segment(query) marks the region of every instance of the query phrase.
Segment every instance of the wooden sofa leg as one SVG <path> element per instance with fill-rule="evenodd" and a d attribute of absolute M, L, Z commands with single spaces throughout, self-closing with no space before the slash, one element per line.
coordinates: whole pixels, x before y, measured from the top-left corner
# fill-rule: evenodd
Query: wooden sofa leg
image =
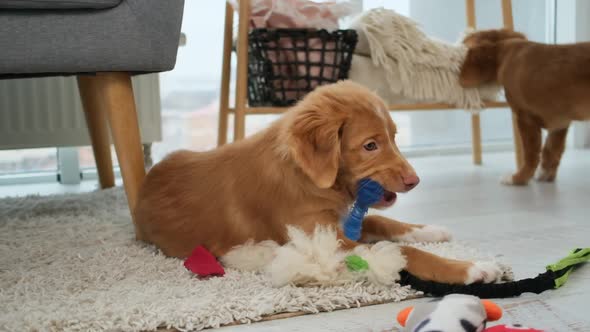
<path fill-rule="evenodd" d="M 90 79 L 95 80 L 96 87 L 102 97 L 111 131 L 127 197 L 129 207 L 132 215 L 136 204 L 140 187 L 145 175 L 144 159 L 140 137 L 139 125 L 134 98 L 131 78 L 128 73 L 100 73 Z"/>
<path fill-rule="evenodd" d="M 105 104 L 102 99 L 95 80 L 93 76 L 78 76 L 78 86 L 84 110 L 86 121 L 90 136 L 98 174 L 100 186 L 102 189 L 114 187 L 115 182 L 110 145 L 109 132 L 107 124 Z"/>

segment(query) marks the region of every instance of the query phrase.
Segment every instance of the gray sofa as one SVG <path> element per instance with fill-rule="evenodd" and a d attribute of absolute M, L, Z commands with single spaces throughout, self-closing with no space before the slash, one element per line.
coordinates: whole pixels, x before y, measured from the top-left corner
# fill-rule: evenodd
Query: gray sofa
<path fill-rule="evenodd" d="M 183 5 L 183 0 L 0 0 L 0 71 L 0 75 L 13 75 L 68 74 L 86 72 L 119 71 L 136 72 L 156 72 L 169 70 L 174 67 L 178 45 Z"/>
<path fill-rule="evenodd" d="M 109 187 L 114 185 L 110 146 L 109 131 L 114 143 L 130 207 L 133 211 L 138 189 L 145 175 L 136 111 L 130 75 L 171 70 L 175 64 L 179 40 L 184 0 L 0 0 L 0 79 L 45 76 L 77 75 L 79 88 L 102 187 Z"/>

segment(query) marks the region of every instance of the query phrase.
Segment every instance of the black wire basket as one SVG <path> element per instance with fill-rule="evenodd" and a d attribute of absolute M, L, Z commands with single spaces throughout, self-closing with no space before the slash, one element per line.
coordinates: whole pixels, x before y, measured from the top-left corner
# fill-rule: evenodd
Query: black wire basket
<path fill-rule="evenodd" d="M 352 55 L 357 43 L 357 34 L 355 30 L 338 30 L 330 32 L 326 30 L 294 29 L 266 29 L 260 28 L 251 30 L 249 36 L 248 101 L 250 106 L 273 106 L 280 107 L 292 105 L 319 85 L 328 84 L 347 78 L 351 63 Z"/>

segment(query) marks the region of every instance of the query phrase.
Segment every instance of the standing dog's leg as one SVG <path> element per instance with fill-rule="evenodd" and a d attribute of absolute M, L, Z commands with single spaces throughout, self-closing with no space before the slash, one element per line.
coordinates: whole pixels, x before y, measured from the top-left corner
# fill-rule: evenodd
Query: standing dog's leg
<path fill-rule="evenodd" d="M 433 225 L 418 225 L 405 223 L 393 220 L 381 216 L 371 215 L 364 218 L 363 223 L 361 242 L 372 242 L 386 240 L 390 241 L 409 242 L 438 242 L 449 241 L 451 238 L 451 234 L 446 228 Z"/>
<path fill-rule="evenodd" d="M 555 179 L 558 167 L 565 148 L 567 135 L 569 126 L 564 129 L 559 129 L 550 131 L 545 141 L 542 153 L 541 166 L 538 171 L 536 179 L 539 181 L 553 182 Z"/>
<path fill-rule="evenodd" d="M 522 112 L 517 112 L 518 125 L 522 141 L 524 156 L 524 162 L 520 169 L 515 174 L 506 176 L 502 181 L 503 184 L 512 185 L 526 185 L 530 179 L 534 176 L 535 171 L 539 163 L 541 147 L 541 127 L 535 119 L 528 115 Z"/>

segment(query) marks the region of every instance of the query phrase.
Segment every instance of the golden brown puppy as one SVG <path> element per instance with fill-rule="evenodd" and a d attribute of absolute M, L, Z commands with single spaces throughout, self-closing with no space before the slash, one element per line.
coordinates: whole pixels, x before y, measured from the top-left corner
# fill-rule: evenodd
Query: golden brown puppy
<path fill-rule="evenodd" d="M 554 181 L 565 144 L 568 129 L 572 121 L 590 119 L 590 43 L 582 43 L 562 45 L 549 45 L 528 41 L 523 34 L 507 30 L 486 30 L 477 32 L 466 37 L 464 43 L 469 49 L 460 74 L 461 84 L 465 87 L 476 87 L 483 84 L 495 82 L 504 86 L 507 100 L 516 116 L 524 150 L 524 164 L 516 173 L 505 178 L 503 182 L 507 184 L 525 185 L 533 176 L 540 161 L 540 166 L 537 177 L 538 181 Z M 548 134 L 543 149 L 541 139 L 541 128 L 548 129 Z"/>
<path fill-rule="evenodd" d="M 135 212 L 138 239 L 155 244 L 168 256 L 185 257 L 198 245 L 203 245 L 216 256 L 222 256 L 235 246 L 254 241 L 273 240 L 283 245 L 287 240 L 287 225 L 294 225 L 311 234 L 318 224 L 339 228 L 340 221 L 353 201 L 357 183 L 361 178 L 370 177 L 383 185 L 386 191 L 379 206 L 391 206 L 396 201 L 396 193 L 409 191 L 417 185 L 419 180 L 413 169 L 402 156 L 395 143 L 396 128 L 382 100 L 366 89 L 356 84 L 345 81 L 316 89 L 267 129 L 253 136 L 208 152 L 181 151 L 172 154 L 151 169 L 144 182 Z M 488 282 L 498 278 L 500 271 L 495 265 L 445 259 L 410 247 L 402 247 L 402 253 L 407 257 L 407 270 L 423 279 L 454 283 Z M 449 239 L 448 231 L 439 227 L 407 224 L 377 216 L 369 216 L 364 221 L 362 240 L 444 241 Z M 338 235 L 344 249 L 350 249 L 360 244 L 348 239 L 339 230 Z"/>

